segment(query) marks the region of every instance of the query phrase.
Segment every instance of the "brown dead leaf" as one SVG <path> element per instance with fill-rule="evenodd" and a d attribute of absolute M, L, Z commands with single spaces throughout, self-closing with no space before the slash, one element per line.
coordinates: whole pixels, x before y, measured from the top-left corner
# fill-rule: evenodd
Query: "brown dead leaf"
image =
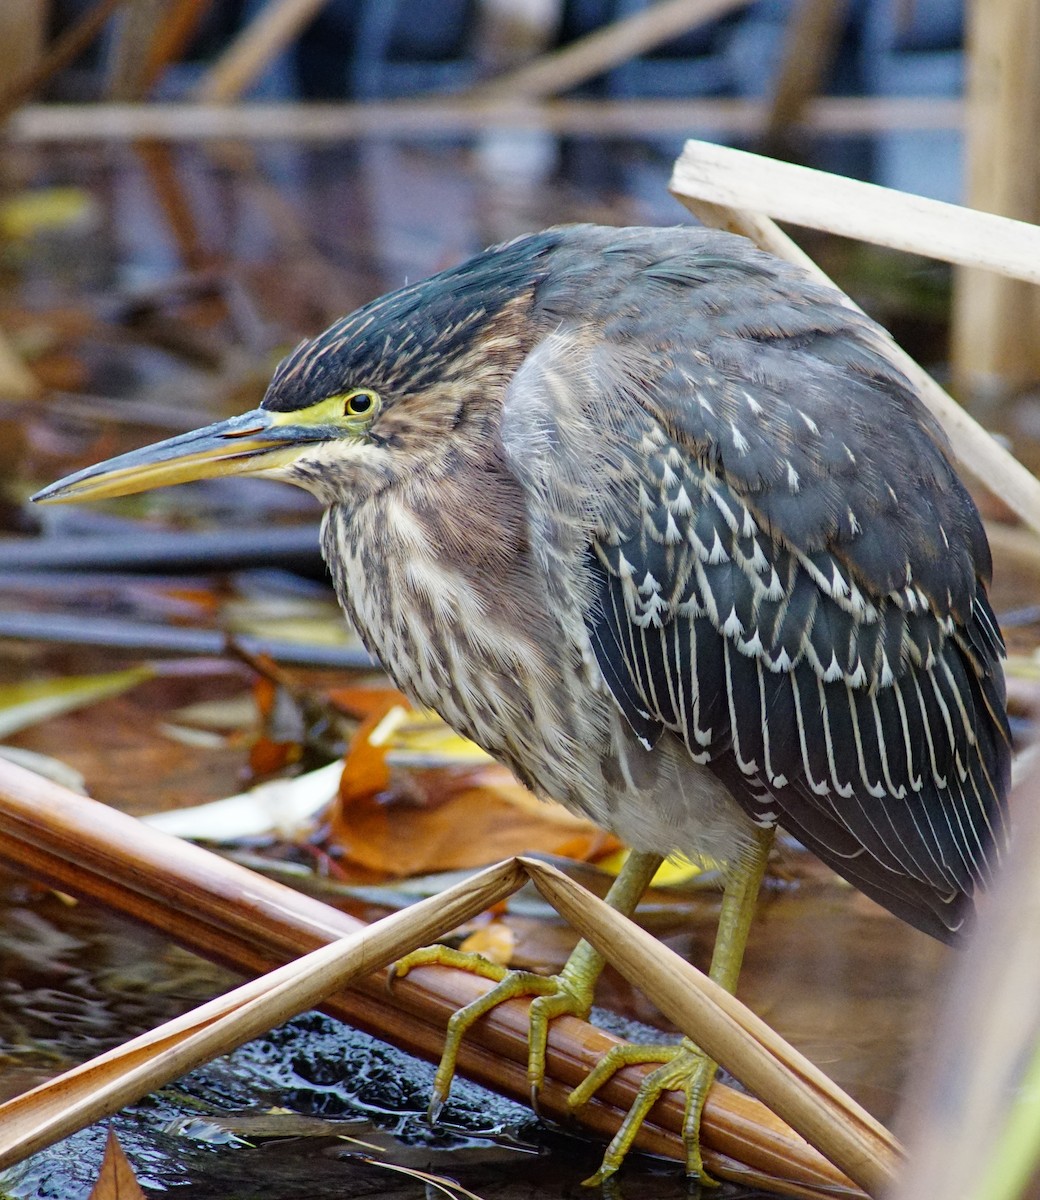
<path fill-rule="evenodd" d="M 412 713 L 401 694 L 389 689 L 346 689 L 329 697 L 347 711 L 364 716 L 347 754 L 338 803 L 332 815 L 330 838 L 346 860 L 380 874 L 400 877 L 482 866 L 516 854 L 540 852 L 584 860 L 614 851 L 620 844 L 588 821 L 555 804 L 542 802 L 508 772 L 429 713 Z"/>
<path fill-rule="evenodd" d="M 110 1128 L 98 1178 L 87 1200 L 146 1200 L 131 1166 L 114 1132 Z"/>
<path fill-rule="evenodd" d="M 433 804 L 416 807 L 413 793 L 395 803 L 393 791 L 381 790 L 380 796 L 354 796 L 339 805 L 333 817 L 331 835 L 348 860 L 377 872 L 400 877 L 437 871 L 472 868 L 521 853 L 543 853 L 584 859 L 613 848 L 618 844 L 596 826 L 557 805 L 539 801 L 503 768 L 491 765 L 478 772 L 465 771 L 459 779 L 457 792 L 451 794 L 449 772 L 442 772 L 442 791 Z M 344 771 L 345 788 L 350 789 L 349 773 L 357 784 L 356 762 L 352 772 Z M 378 772 L 378 759 L 374 758 L 368 769 Z M 386 772 L 386 788 L 392 782 Z"/>

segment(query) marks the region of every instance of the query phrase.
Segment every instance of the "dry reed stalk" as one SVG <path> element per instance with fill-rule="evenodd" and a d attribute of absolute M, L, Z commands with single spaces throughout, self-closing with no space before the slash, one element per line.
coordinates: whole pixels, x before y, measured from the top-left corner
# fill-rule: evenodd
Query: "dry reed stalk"
<path fill-rule="evenodd" d="M 38 379 L 21 358 L 3 331 L 0 329 L 0 394 L 6 397 L 16 399 L 32 399 L 39 396 L 43 389 Z"/>

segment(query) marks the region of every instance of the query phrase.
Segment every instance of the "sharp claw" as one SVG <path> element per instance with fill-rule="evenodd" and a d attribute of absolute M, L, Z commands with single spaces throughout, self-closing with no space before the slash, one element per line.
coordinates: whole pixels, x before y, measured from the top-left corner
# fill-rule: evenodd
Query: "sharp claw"
<path fill-rule="evenodd" d="M 445 1097 L 435 1093 L 431 1098 L 427 1112 L 427 1120 L 432 1125 L 437 1123 L 443 1110 L 445 1103 Z"/>

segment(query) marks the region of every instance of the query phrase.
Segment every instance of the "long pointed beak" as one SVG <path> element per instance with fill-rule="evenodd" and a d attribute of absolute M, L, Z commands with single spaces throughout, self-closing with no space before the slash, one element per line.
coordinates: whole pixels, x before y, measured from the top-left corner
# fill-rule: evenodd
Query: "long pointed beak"
<path fill-rule="evenodd" d="M 256 409 L 241 415 L 119 456 L 65 477 L 38 492 L 32 499 L 42 503 L 56 503 L 123 496 L 158 487 L 212 477 L 267 472 L 290 464 L 306 446 L 328 439 L 329 429 L 299 423 L 292 414 Z"/>

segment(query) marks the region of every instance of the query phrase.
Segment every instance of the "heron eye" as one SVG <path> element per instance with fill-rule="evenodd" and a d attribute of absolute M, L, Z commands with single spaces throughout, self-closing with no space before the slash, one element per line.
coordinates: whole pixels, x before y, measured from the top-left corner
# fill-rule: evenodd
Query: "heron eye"
<path fill-rule="evenodd" d="M 344 416 L 362 416 L 372 412 L 378 400 L 376 394 L 369 390 L 361 390 L 350 394 L 345 398 L 344 409 Z"/>

